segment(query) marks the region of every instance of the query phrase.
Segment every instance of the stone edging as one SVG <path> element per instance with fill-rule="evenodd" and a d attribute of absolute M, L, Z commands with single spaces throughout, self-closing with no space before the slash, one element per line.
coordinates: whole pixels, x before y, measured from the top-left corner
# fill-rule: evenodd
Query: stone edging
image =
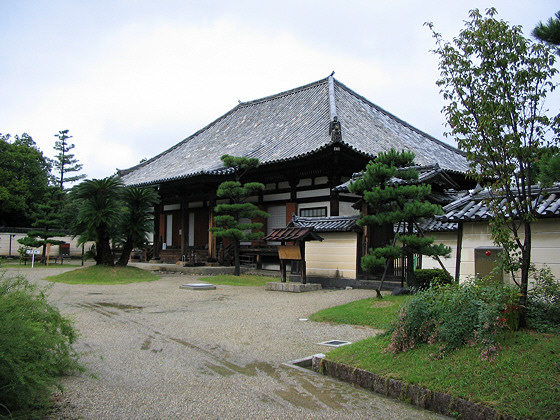
<path fill-rule="evenodd" d="M 304 292 L 321 290 L 322 288 L 320 284 L 312 283 L 308 283 L 304 284 L 297 282 L 267 282 L 265 286 L 265 291 L 280 291 L 297 293 Z"/>
<path fill-rule="evenodd" d="M 312 369 L 316 372 L 353 384 L 365 389 L 441 414 L 457 418 L 472 420 L 515 420 L 515 417 L 501 413 L 487 406 L 439 392 L 434 392 L 424 388 L 397 380 L 381 376 L 371 372 L 344 364 L 340 364 L 314 355 L 312 361 Z"/>

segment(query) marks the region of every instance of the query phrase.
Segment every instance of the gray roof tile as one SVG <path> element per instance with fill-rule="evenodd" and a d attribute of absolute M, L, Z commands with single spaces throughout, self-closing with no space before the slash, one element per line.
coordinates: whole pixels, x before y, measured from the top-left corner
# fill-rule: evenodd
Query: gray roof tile
<path fill-rule="evenodd" d="M 289 225 L 296 227 L 309 227 L 314 228 L 315 231 L 320 232 L 347 232 L 355 230 L 357 226 L 356 223 L 359 217 L 358 215 L 350 216 L 341 216 L 319 217 L 300 217 L 294 215 Z"/>
<path fill-rule="evenodd" d="M 118 171 L 125 185 L 146 185 L 187 178 L 203 174 L 221 174 L 224 170 L 220 157 L 225 154 L 258 158 L 263 165 L 291 160 L 319 151 L 331 144 L 330 128 L 331 114 L 335 113 L 341 125 L 341 142 L 356 151 L 367 156 L 375 157 L 380 151 L 387 151 L 392 148 L 412 150 L 415 154 L 417 163 L 424 166 L 438 163 L 442 168 L 462 172 L 468 169 L 466 159 L 460 151 L 416 129 L 363 98 L 336 80 L 330 77 L 311 84 L 261 99 L 242 103 L 224 115 L 176 145 L 149 160 L 129 169 Z"/>
<path fill-rule="evenodd" d="M 455 222 L 462 222 L 485 221 L 493 219 L 494 215 L 488 203 L 489 195 L 488 191 L 478 188 L 469 194 L 442 208 L 446 214 L 436 217 L 442 221 Z M 560 217 L 560 184 L 550 188 L 541 188 L 533 186 L 534 195 L 533 204 L 536 209 L 536 215 L 540 217 Z M 498 206 L 499 211 L 506 211 L 504 198 Z"/>

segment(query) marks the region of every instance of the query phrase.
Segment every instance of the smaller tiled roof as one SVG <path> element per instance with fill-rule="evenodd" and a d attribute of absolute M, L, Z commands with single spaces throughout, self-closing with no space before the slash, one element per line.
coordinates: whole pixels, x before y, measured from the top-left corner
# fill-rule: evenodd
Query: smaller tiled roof
<path fill-rule="evenodd" d="M 490 220 L 495 216 L 490 208 L 488 201 L 491 197 L 488 190 L 478 187 L 467 195 L 443 207 L 445 214 L 442 216 L 437 216 L 439 220 L 450 222 L 462 222 L 485 221 Z M 533 204 L 536 209 L 536 215 L 539 217 L 560 217 L 560 184 L 550 188 L 541 188 L 537 186 L 533 186 L 534 195 Z M 499 206 L 499 211 L 506 212 L 505 203 L 505 198 Z M 518 214 L 512 214 L 514 218 Z"/>
<path fill-rule="evenodd" d="M 449 175 L 449 173 L 453 173 L 453 171 L 442 169 L 437 163 L 432 165 L 417 166 L 402 168 L 402 170 L 415 169 L 418 171 L 418 180 L 403 180 L 397 177 L 391 179 L 391 183 L 396 184 L 419 184 L 423 183 L 444 185 L 448 188 L 457 189 L 461 188 Z M 337 192 L 349 192 L 348 187 L 350 183 L 362 177 L 362 172 L 353 174 L 352 179 L 332 189 Z"/>
<path fill-rule="evenodd" d="M 302 227 L 309 227 L 313 228 L 318 232 L 349 232 L 358 229 L 358 227 L 356 223 L 359 218 L 359 215 L 347 216 L 314 217 L 299 217 L 294 215 L 289 225 L 289 226 Z"/>
<path fill-rule="evenodd" d="M 426 219 L 418 223 L 418 225 L 414 224 L 413 229 L 413 233 L 417 234 L 419 233 L 426 234 L 424 233 L 445 232 L 453 232 L 458 230 L 458 223 L 454 222 L 447 222 L 439 219 L 431 218 L 430 219 Z M 393 233 L 407 234 L 408 232 L 407 223 L 400 223 L 402 224 L 395 223 L 393 226 Z M 420 229 L 416 228 L 419 227 Z"/>
<path fill-rule="evenodd" d="M 458 230 L 458 223 L 454 222 L 447 222 L 437 219 L 428 219 L 420 223 L 420 227 L 423 232 L 452 232 Z"/>
<path fill-rule="evenodd" d="M 265 236 L 262 240 L 271 241 L 290 242 L 297 241 L 324 240 L 320 236 L 315 233 L 313 227 L 287 227 L 285 228 L 277 228 L 272 230 L 272 232 Z"/>

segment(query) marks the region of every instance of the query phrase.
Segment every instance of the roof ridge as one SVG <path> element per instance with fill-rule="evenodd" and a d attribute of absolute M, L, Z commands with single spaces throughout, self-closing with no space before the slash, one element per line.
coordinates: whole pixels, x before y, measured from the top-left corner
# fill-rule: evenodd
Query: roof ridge
<path fill-rule="evenodd" d="M 136 165 L 126 169 L 117 169 L 118 173 L 121 177 L 160 158 L 178 148 L 190 140 L 219 122 L 240 108 L 254 105 L 276 99 L 280 97 L 291 95 L 295 93 L 310 89 L 327 82 L 331 76 L 318 80 L 289 90 L 257 99 L 245 102 L 240 102 L 234 107 L 208 124 L 159 154 Z"/>
<path fill-rule="evenodd" d="M 336 105 L 336 97 L 335 93 L 333 72 L 328 78 L 329 96 L 329 100 L 330 116 L 331 122 L 333 121 L 337 121 L 338 117 Z"/>
<path fill-rule="evenodd" d="M 345 90 L 350 94 L 354 96 L 358 99 L 363 101 L 367 103 L 392 119 L 404 125 L 410 129 L 423 136 L 454 152 L 458 153 L 463 156 L 466 156 L 466 153 L 457 148 L 452 146 L 417 128 L 413 126 L 409 123 L 403 120 L 376 104 L 372 102 L 365 97 L 359 94 L 341 82 L 334 78 L 335 83 Z"/>
<path fill-rule="evenodd" d="M 273 100 L 278 98 L 291 95 L 295 93 L 310 89 L 325 83 L 328 82 L 330 75 L 329 77 L 304 85 L 285 91 L 275 94 L 252 100 L 245 102 L 240 102 L 233 110 L 243 107 L 250 106 L 261 103 Z"/>

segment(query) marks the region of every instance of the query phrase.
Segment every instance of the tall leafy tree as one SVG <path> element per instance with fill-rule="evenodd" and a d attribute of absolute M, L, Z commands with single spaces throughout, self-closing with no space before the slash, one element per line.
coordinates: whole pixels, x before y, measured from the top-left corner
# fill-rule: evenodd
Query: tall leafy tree
<path fill-rule="evenodd" d="M 81 244 L 91 241 L 95 241 L 95 253 L 94 257 L 98 265 L 114 266 L 114 260 L 111 245 L 111 241 L 118 237 L 123 217 L 123 208 L 121 200 L 122 192 L 122 183 L 118 177 L 114 176 L 103 179 L 86 180 L 71 189 L 71 198 L 80 202 L 76 223 L 73 227 L 73 234 L 80 235 L 79 242 Z"/>
<path fill-rule="evenodd" d="M 242 176 L 259 165 L 258 159 L 223 155 L 221 159 L 225 167 L 230 169 L 233 174 L 235 180 L 221 183 L 217 191 L 217 197 L 229 199 L 229 203 L 219 204 L 215 207 L 215 215 L 214 221 L 216 226 L 209 230 L 217 237 L 226 238 L 232 242 L 234 250 L 235 268 L 234 275 L 240 276 L 240 242 L 260 239 L 265 235 L 261 231 L 263 224 L 258 222 L 252 222 L 256 218 L 268 218 L 268 213 L 259 209 L 256 205 L 246 201 L 249 197 L 254 196 L 265 188 L 264 184 L 256 182 L 242 184 L 240 180 Z M 243 223 L 241 219 L 249 219 L 249 223 Z"/>
<path fill-rule="evenodd" d="M 410 287 L 417 288 L 417 283 L 414 276 L 413 255 L 417 254 L 433 256 L 447 256 L 451 250 L 443 244 L 434 244 L 434 238 L 422 235 L 419 231 L 419 222 L 442 212 L 440 206 L 429 202 L 427 198 L 431 191 L 431 185 L 417 184 L 418 172 L 413 166 L 415 154 L 411 152 L 391 149 L 388 153 L 379 153 L 376 159 L 368 164 L 361 177 L 349 184 L 349 190 L 362 196 L 368 207 L 368 214 L 362 214 L 357 223 L 361 226 L 371 226 L 379 228 L 389 225 L 398 227 L 395 236 L 395 241 L 376 248 L 369 249 L 368 254 L 362 257 L 361 262 L 362 267 L 367 270 L 385 266 L 389 260 L 403 256 L 407 257 L 407 282 Z"/>
<path fill-rule="evenodd" d="M 55 143 L 54 149 L 58 152 L 53 161 L 53 169 L 58 174 L 56 177 L 56 183 L 64 190 L 64 183 L 73 183 L 86 178 L 86 174 L 69 175 L 72 173 L 76 173 L 81 171 L 83 167 L 75 157 L 70 151 L 75 148 L 74 144 L 68 142 L 73 136 L 68 135 L 69 130 L 63 130 L 54 136 L 58 138 L 58 139 Z"/>
<path fill-rule="evenodd" d="M 122 192 L 123 207 L 122 232 L 122 243 L 123 247 L 121 256 L 116 264 L 120 266 L 126 266 L 129 260 L 131 252 L 135 248 L 143 248 L 147 245 L 148 233 L 153 231 L 153 206 L 160 201 L 158 194 L 155 190 L 150 188 L 130 187 L 125 187 Z"/>
<path fill-rule="evenodd" d="M 47 193 L 41 202 L 37 202 L 34 206 L 34 210 L 31 215 L 33 219 L 32 227 L 37 229 L 28 232 L 26 237 L 17 240 L 18 242 L 27 247 L 42 247 L 42 257 L 45 262 L 46 251 L 48 245 L 63 245 L 65 241 L 54 239 L 53 238 L 65 236 L 65 233 L 61 232 L 61 222 L 60 211 L 63 201 L 63 192 L 56 186 L 49 186 Z"/>
<path fill-rule="evenodd" d="M 455 137 L 460 148 L 466 151 L 470 167 L 469 174 L 482 183 L 491 180 L 487 185 L 491 194 L 490 205 L 495 216 L 490 227 L 495 242 L 505 248 L 506 266 L 520 289 L 521 325 L 525 324 L 525 311 L 531 261 L 531 224 L 535 220 L 540 188 L 535 185 L 535 169 L 538 165 L 538 159 L 543 149 L 558 141 L 550 132 L 557 124 L 560 118 L 547 115 L 544 103 L 547 95 L 553 88 L 552 78 L 558 71 L 554 68 L 555 56 L 547 45 L 525 38 L 520 27 L 496 18 L 497 11 L 492 8 L 483 17 L 478 10 L 472 10 L 463 30 L 449 43 L 429 24 L 436 42 L 435 52 L 439 57 L 440 78 L 437 83 L 447 104 L 443 109 L 450 129 L 449 134 Z"/>
<path fill-rule="evenodd" d="M 13 138 L 10 134 L 0 135 L 0 226 L 27 227 L 31 225 L 32 221 L 31 213 L 33 203 L 41 201 L 47 190 L 50 170 L 49 161 L 37 147 L 31 136 L 24 133 L 20 136 L 16 134 Z"/>

